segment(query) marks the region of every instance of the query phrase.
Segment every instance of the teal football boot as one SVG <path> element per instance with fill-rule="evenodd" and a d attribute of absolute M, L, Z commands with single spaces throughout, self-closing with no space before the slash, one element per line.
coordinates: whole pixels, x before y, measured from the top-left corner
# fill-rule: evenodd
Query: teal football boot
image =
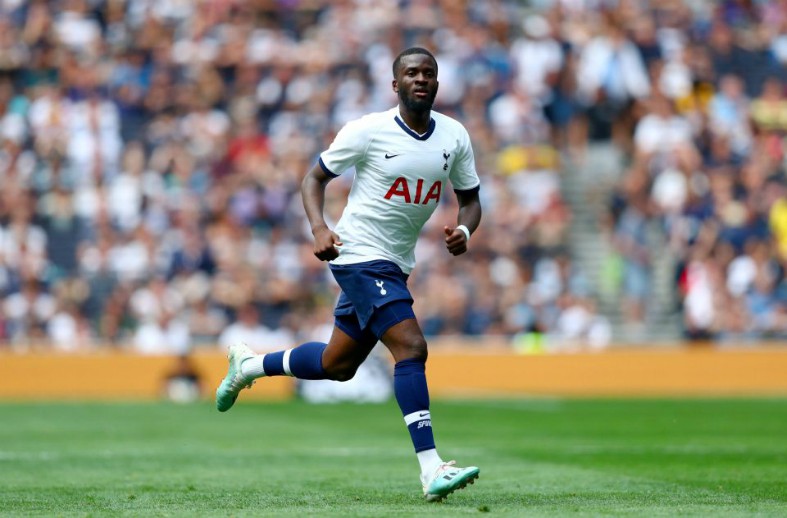
<path fill-rule="evenodd" d="M 245 378 L 241 372 L 241 365 L 243 361 L 251 357 L 255 356 L 255 353 L 243 343 L 240 343 L 229 346 L 228 350 L 228 355 L 229 365 L 227 374 L 219 386 L 216 391 L 216 403 L 217 409 L 221 412 L 225 412 L 231 408 L 235 402 L 241 390 L 245 388 L 249 388 L 253 385 L 254 380 Z"/>
<path fill-rule="evenodd" d="M 440 465 L 430 477 L 422 477 L 423 489 L 427 501 L 432 502 L 438 502 L 444 499 L 448 495 L 457 490 L 465 488 L 469 484 L 473 484 L 475 480 L 479 477 L 480 469 L 474 466 L 463 468 L 455 467 L 455 461 L 450 461 Z"/>

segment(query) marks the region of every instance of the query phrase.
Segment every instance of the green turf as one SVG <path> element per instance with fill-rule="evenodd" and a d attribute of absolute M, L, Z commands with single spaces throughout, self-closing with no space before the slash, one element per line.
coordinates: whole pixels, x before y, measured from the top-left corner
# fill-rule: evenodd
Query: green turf
<path fill-rule="evenodd" d="M 600 516 L 787 516 L 787 400 L 601 400 L 535 400 L 460 402 L 436 401 L 432 407 L 436 434 L 442 456 L 482 467 L 480 481 L 439 504 L 426 504 L 422 498 L 416 463 L 401 416 L 395 404 L 312 406 L 299 403 L 266 405 L 241 403 L 226 414 L 218 414 L 211 404 L 0 404 L 0 515 L 5 516 L 379 516 L 456 515 L 554 516 L 577 515 Z"/>

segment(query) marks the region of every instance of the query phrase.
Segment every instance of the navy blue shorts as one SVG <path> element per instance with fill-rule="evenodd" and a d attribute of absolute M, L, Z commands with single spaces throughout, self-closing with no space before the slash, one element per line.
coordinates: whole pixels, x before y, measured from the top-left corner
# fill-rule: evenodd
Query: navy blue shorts
<path fill-rule="evenodd" d="M 342 291 L 334 311 L 336 326 L 357 341 L 365 343 L 374 343 L 392 326 L 404 320 L 415 317 L 412 307 L 413 300 L 406 283 L 408 276 L 393 262 L 382 260 L 376 260 L 367 262 L 347 265 L 328 265 Z"/>

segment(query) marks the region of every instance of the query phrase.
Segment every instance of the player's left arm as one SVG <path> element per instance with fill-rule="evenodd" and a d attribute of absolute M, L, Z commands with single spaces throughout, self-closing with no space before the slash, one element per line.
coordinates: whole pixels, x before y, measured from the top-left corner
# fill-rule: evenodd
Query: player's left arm
<path fill-rule="evenodd" d="M 459 208 L 456 227 L 445 226 L 445 240 L 448 251 L 455 256 L 460 255 L 466 252 L 470 235 L 475 231 L 481 221 L 482 211 L 479 196 L 479 179 L 476 171 L 474 155 L 470 138 L 466 130 L 461 128 L 460 138 L 455 160 L 452 165 L 449 178 L 457 197 Z"/>
<path fill-rule="evenodd" d="M 470 235 L 476 230 L 481 221 L 482 211 L 479 195 L 479 188 L 467 190 L 455 190 L 459 206 L 457 221 L 457 226 L 453 228 L 445 225 L 444 230 L 446 235 L 445 240 L 448 251 L 455 256 L 460 255 L 466 252 L 468 248 L 468 236 L 460 226 L 464 226 Z"/>

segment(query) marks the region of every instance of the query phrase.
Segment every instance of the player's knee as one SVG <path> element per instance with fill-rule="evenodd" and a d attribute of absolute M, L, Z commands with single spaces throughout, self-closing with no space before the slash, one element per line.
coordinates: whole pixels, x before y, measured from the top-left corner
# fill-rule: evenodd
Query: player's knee
<path fill-rule="evenodd" d="M 337 362 L 330 364 L 324 364 L 323 367 L 327 375 L 328 379 L 335 381 L 347 381 L 353 378 L 359 366 L 353 363 L 347 362 Z"/>
<path fill-rule="evenodd" d="M 411 340 L 406 344 L 404 354 L 408 359 L 417 359 L 426 362 L 428 356 L 427 343 L 424 337 L 419 337 Z"/>

